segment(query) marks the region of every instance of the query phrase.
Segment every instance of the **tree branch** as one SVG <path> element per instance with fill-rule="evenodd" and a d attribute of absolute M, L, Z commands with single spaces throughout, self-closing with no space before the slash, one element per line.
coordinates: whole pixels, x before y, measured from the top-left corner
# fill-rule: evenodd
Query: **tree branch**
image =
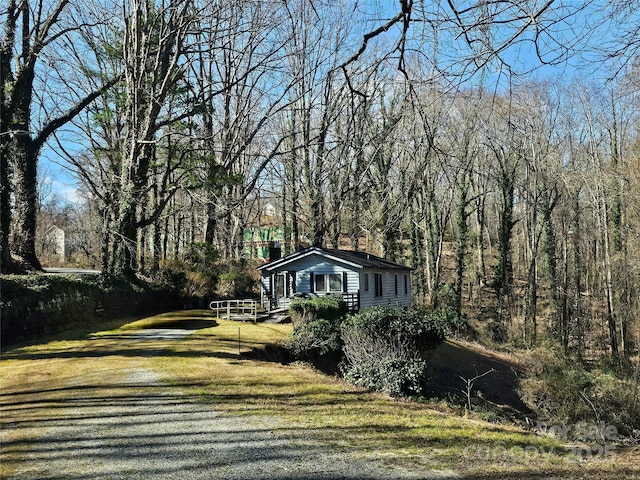
<path fill-rule="evenodd" d="M 64 114 L 52 120 L 47 124 L 43 128 L 36 138 L 33 140 L 33 144 L 36 149 L 39 149 L 47 140 L 49 136 L 62 126 L 69 122 L 85 108 L 117 83 L 123 78 L 123 74 L 120 74 L 112 79 L 101 87 L 101 88 L 91 93 L 71 108 Z"/>

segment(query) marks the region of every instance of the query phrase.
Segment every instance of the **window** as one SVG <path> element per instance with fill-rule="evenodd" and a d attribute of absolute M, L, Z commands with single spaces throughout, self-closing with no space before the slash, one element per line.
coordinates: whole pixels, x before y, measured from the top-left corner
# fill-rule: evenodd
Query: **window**
<path fill-rule="evenodd" d="M 398 276 L 396 273 L 394 276 L 394 293 L 396 297 L 398 294 Z"/>
<path fill-rule="evenodd" d="M 322 274 L 316 274 L 315 277 L 315 285 L 314 291 L 317 292 L 325 292 L 326 290 L 326 275 Z"/>
<path fill-rule="evenodd" d="M 319 293 L 324 292 L 343 292 L 343 278 L 342 274 L 314 274 L 313 281 L 314 291 Z"/>
<path fill-rule="evenodd" d="M 383 274 L 377 273 L 375 274 L 374 275 L 374 280 L 375 296 L 378 297 L 384 296 L 383 295 L 382 279 L 382 275 Z"/>
<path fill-rule="evenodd" d="M 329 291 L 332 292 L 342 292 L 342 275 L 340 274 L 329 274 Z"/>
<path fill-rule="evenodd" d="M 408 295 L 408 275 L 405 274 L 404 277 L 404 294 L 407 295 Z"/>
<path fill-rule="evenodd" d="M 364 291 L 369 291 L 369 276 L 368 274 L 364 274 Z"/>

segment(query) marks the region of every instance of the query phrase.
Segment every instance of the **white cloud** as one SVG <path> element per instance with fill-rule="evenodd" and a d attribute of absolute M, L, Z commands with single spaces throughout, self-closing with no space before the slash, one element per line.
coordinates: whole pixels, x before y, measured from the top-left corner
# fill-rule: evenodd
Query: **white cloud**
<path fill-rule="evenodd" d="M 79 204 L 84 202 L 83 192 L 76 186 L 72 186 L 65 183 L 59 182 L 54 182 L 54 188 L 56 188 L 57 193 L 65 202 L 70 203 Z"/>
<path fill-rule="evenodd" d="M 61 171 L 60 175 L 54 176 L 47 174 L 41 177 L 39 184 L 41 201 L 46 203 L 56 197 L 64 204 L 79 204 L 84 202 L 86 197 L 82 188 L 73 178 Z"/>

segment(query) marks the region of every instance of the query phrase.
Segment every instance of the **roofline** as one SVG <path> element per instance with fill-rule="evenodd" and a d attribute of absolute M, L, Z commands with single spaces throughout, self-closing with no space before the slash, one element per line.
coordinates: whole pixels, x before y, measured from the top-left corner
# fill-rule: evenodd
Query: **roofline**
<path fill-rule="evenodd" d="M 361 269 L 369 268 L 362 264 L 347 260 L 331 254 L 331 252 L 319 247 L 312 246 L 293 253 L 272 262 L 267 263 L 257 268 L 258 271 L 264 270 L 269 271 L 313 254 L 317 254 L 329 259 Z M 404 270 L 412 270 L 409 267 L 377 257 L 376 258 L 389 264 L 388 269 Z M 345 250 L 346 254 L 352 251 Z M 371 268 L 380 268 L 378 267 L 368 267 Z"/>
<path fill-rule="evenodd" d="M 304 258 L 313 254 L 317 254 L 327 258 L 359 268 L 364 268 L 363 265 L 354 263 L 334 256 L 329 253 L 325 250 L 319 247 L 308 247 L 299 251 L 286 256 L 257 268 L 258 272 L 263 269 L 269 271 L 297 260 Z"/>

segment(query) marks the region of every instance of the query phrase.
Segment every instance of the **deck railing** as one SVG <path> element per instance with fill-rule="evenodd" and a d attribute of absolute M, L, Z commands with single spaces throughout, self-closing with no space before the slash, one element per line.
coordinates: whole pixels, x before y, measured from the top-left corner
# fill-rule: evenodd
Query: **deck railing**
<path fill-rule="evenodd" d="M 231 319 L 232 313 L 241 317 L 246 317 L 253 320 L 255 324 L 257 320 L 257 313 L 259 302 L 252 299 L 232 299 L 230 300 L 219 300 L 210 302 L 209 307 L 212 310 L 216 311 L 216 318 L 222 318 L 219 314 L 226 314 L 226 319 Z"/>
<path fill-rule="evenodd" d="M 343 293 L 342 296 L 345 302 L 350 313 L 355 313 L 359 311 L 360 307 L 360 296 L 359 291 L 357 292 L 347 293 Z"/>
<path fill-rule="evenodd" d="M 288 308 L 291 302 L 294 298 L 293 297 L 281 298 L 277 299 L 274 297 L 264 297 L 264 302 L 263 307 L 268 311 L 276 309 L 283 309 Z M 350 313 L 355 313 L 359 311 L 360 307 L 360 294 L 358 290 L 357 292 L 353 292 L 337 294 L 332 295 L 342 295 Z M 319 296 L 316 294 L 311 294 L 305 298 L 309 298 Z"/>

